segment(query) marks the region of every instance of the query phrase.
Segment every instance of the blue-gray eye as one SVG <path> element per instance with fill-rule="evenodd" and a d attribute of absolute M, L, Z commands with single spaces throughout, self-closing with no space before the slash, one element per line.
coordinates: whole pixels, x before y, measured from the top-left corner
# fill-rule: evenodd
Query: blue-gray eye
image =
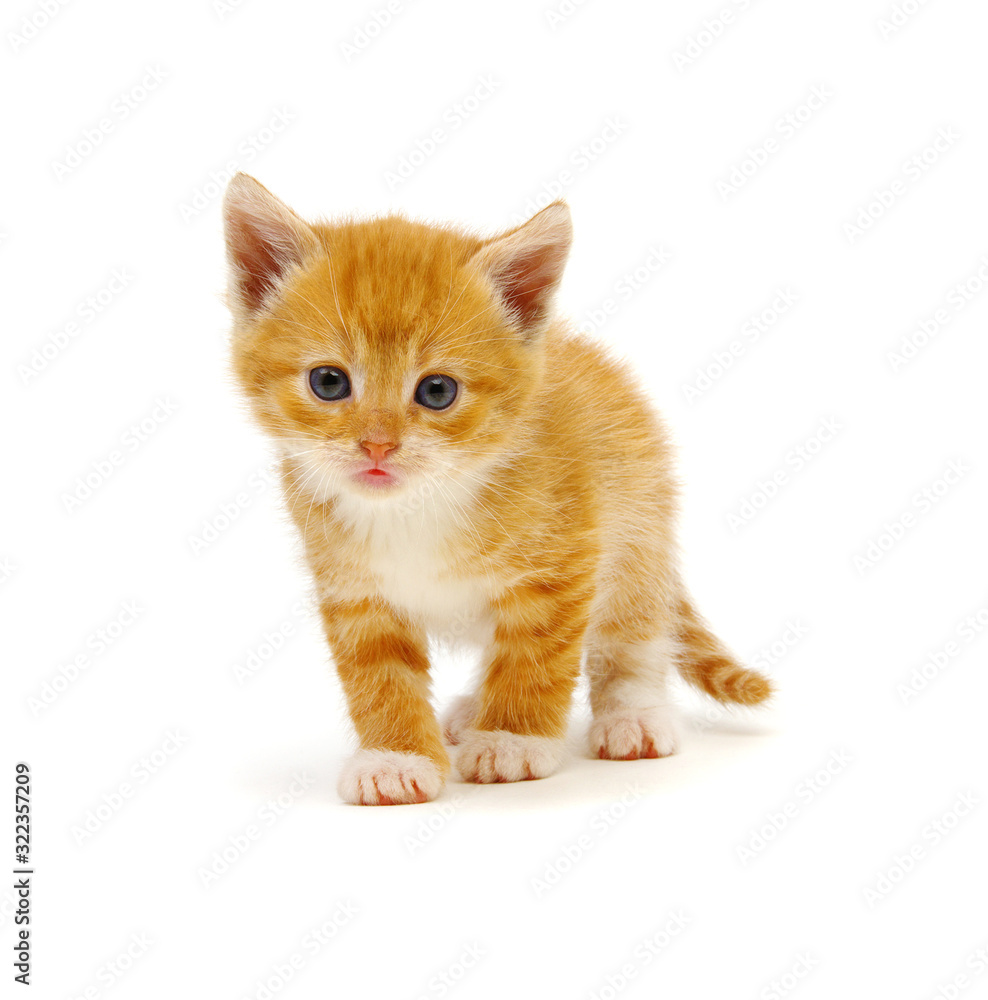
<path fill-rule="evenodd" d="M 313 392 L 319 399 L 327 401 L 335 401 L 345 398 L 350 395 L 351 389 L 349 379 L 346 373 L 338 368 L 330 366 L 321 366 L 311 370 L 309 374 L 309 382 Z"/>
<path fill-rule="evenodd" d="M 437 374 L 427 376 L 420 382 L 415 392 L 415 400 L 421 405 L 434 410 L 441 410 L 450 406 L 457 396 L 458 387 L 456 381 L 446 375 Z"/>

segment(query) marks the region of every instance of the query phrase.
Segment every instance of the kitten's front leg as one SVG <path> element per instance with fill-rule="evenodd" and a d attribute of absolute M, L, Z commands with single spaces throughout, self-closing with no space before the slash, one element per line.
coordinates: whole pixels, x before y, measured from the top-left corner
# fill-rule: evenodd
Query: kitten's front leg
<path fill-rule="evenodd" d="M 546 777 L 556 771 L 562 761 L 566 728 L 574 687 L 578 677 L 589 599 L 578 579 L 561 582 L 542 581 L 516 587 L 497 602 L 495 633 L 484 680 L 475 701 L 476 713 L 468 725 L 450 725 L 450 734 L 456 739 L 456 766 L 463 780 L 485 783 L 514 781 Z"/>
<path fill-rule="evenodd" d="M 320 606 L 325 631 L 349 705 L 349 711 L 360 740 L 360 748 L 346 763 L 339 779 L 339 794 L 348 802 L 367 805 L 384 805 L 423 802 L 433 799 L 441 790 L 450 764 L 428 696 L 428 663 L 424 634 L 401 619 L 390 607 L 380 600 L 324 600 Z"/>

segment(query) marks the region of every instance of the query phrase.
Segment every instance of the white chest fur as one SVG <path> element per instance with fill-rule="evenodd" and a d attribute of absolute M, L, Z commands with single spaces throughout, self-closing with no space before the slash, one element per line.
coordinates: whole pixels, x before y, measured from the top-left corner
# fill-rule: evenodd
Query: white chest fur
<path fill-rule="evenodd" d="M 490 631 L 488 609 L 491 593 L 483 572 L 468 576 L 451 572 L 458 539 L 462 531 L 461 508 L 433 497 L 416 506 L 401 502 L 401 498 L 370 501 L 360 498 L 341 498 L 337 509 L 364 548 L 367 569 L 384 599 L 423 625 L 434 638 L 446 642 L 485 643 Z"/>

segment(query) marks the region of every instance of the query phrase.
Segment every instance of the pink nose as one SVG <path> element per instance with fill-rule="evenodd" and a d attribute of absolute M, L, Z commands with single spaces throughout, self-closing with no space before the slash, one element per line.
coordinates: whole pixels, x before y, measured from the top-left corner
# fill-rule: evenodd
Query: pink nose
<path fill-rule="evenodd" d="M 399 445 L 388 442 L 362 441 L 361 446 L 367 453 L 372 458 L 376 461 L 384 459 L 388 454 L 396 449 Z"/>

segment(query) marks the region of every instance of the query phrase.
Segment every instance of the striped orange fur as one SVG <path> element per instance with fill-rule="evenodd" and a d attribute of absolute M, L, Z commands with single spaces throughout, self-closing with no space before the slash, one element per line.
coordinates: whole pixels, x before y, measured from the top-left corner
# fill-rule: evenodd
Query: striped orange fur
<path fill-rule="evenodd" d="M 228 187 L 224 209 L 230 276 L 234 371 L 255 416 L 279 447 L 286 496 L 318 588 L 323 624 L 361 747 L 343 769 L 339 789 L 347 801 L 372 804 L 423 801 L 438 794 L 451 766 L 450 749 L 462 779 L 485 782 L 545 777 L 559 766 L 574 686 L 585 667 L 591 684 L 591 753 L 613 759 L 664 756 L 676 749 L 676 716 L 668 691 L 669 675 L 677 665 L 685 678 L 716 699 L 754 705 L 770 695 L 769 681 L 737 664 L 695 611 L 679 577 L 674 531 L 676 493 L 667 434 L 628 369 L 553 316 L 553 299 L 572 240 L 569 212 L 563 202 L 550 205 L 527 223 L 491 239 L 394 215 L 362 222 L 306 223 L 253 179 L 239 174 Z M 430 703 L 428 637 L 475 642 L 483 648 L 483 677 L 440 727 Z"/>

